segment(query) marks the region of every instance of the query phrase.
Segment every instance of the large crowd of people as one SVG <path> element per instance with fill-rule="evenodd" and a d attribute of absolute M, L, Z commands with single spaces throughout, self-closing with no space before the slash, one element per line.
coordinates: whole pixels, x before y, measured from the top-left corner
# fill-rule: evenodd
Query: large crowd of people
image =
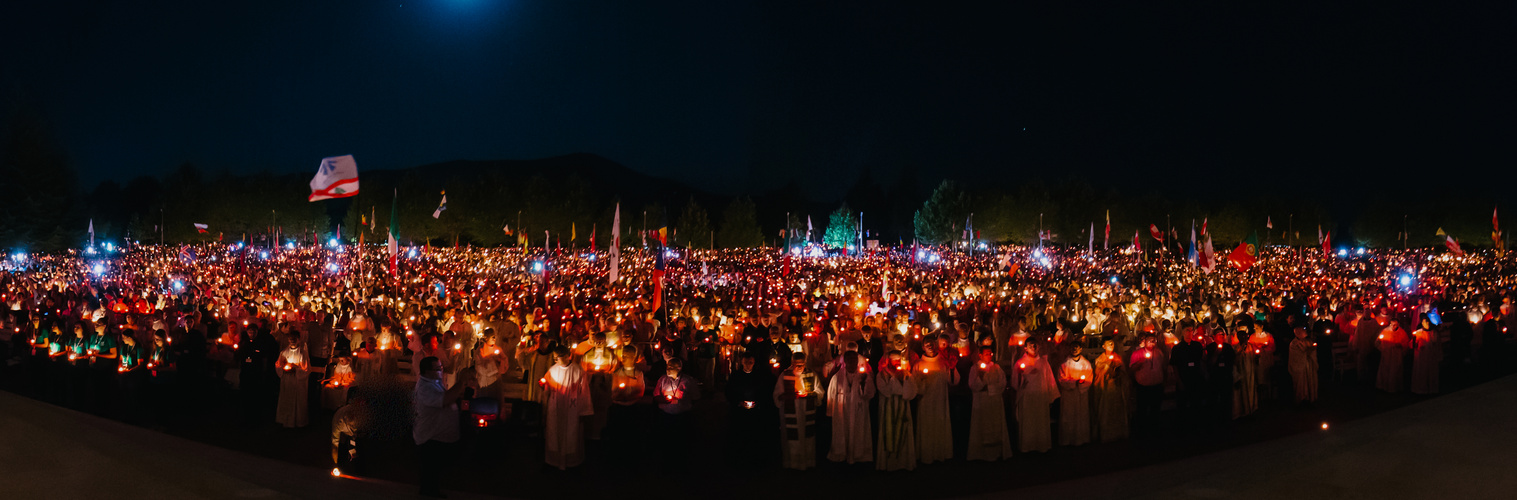
<path fill-rule="evenodd" d="M 0 353 L 36 398 L 123 418 L 188 401 L 213 385 L 234 389 L 246 423 L 300 427 L 331 411 L 333 472 L 361 470 L 365 437 L 387 427 L 405 427 L 420 451 L 422 493 L 437 494 L 461 426 L 520 425 L 543 439 L 545 466 L 567 470 L 587 461 L 586 441 L 601 441 L 611 460 L 650 455 L 671 464 L 689 460 L 696 419 L 724 418 L 732 459 L 746 465 L 812 469 L 820 459 L 898 471 L 953 460 L 995 460 L 1151 432 L 1166 418 L 1228 421 L 1254 415 L 1263 399 L 1310 406 L 1324 383 L 1365 384 L 1387 392 L 1438 393 L 1441 373 L 1504 371 L 1514 321 L 1511 261 L 1490 252 L 1456 255 L 1430 250 L 1363 249 L 1339 254 L 1283 246 L 1264 249 L 1252 264 L 1203 270 L 1180 254 L 1045 247 L 957 248 L 907 246 L 840 255 L 774 248 L 717 250 L 627 248 L 619 252 L 533 248 L 401 248 L 395 258 L 382 246 L 328 245 L 113 245 L 54 255 L 11 254 L 0 266 Z M 703 414 L 702 400 L 719 402 L 727 411 Z"/>

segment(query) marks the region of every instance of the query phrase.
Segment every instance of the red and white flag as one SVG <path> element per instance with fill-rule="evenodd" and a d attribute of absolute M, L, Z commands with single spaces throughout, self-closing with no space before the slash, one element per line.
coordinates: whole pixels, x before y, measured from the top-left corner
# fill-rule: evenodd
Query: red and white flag
<path fill-rule="evenodd" d="M 1150 227 L 1151 236 L 1158 241 L 1163 242 L 1164 240 L 1164 234 L 1153 224 L 1151 224 Z"/>
<path fill-rule="evenodd" d="M 1203 221 L 1200 234 L 1204 236 L 1208 234 L 1207 227 L 1207 218 L 1203 218 Z"/>
<path fill-rule="evenodd" d="M 1445 244 L 1449 251 L 1456 256 L 1463 256 L 1465 255 L 1457 241 L 1449 235 L 1446 235 L 1446 239 Z"/>
<path fill-rule="evenodd" d="M 204 234 L 208 232 L 208 224 L 194 223 L 194 227 L 197 229 L 198 233 Z"/>
<path fill-rule="evenodd" d="M 1331 233 L 1329 230 L 1325 235 L 1321 237 L 1321 242 L 1325 257 L 1331 255 Z"/>
<path fill-rule="evenodd" d="M 312 202 L 322 200 L 356 196 L 359 192 L 359 185 L 358 172 L 355 161 L 352 155 L 337 156 L 322 159 L 318 172 L 310 183 L 311 193 L 308 200 Z"/>
<path fill-rule="evenodd" d="M 1210 236 L 1206 235 L 1200 251 L 1198 254 L 1198 267 L 1208 273 L 1213 271 L 1215 266 L 1215 254 Z"/>

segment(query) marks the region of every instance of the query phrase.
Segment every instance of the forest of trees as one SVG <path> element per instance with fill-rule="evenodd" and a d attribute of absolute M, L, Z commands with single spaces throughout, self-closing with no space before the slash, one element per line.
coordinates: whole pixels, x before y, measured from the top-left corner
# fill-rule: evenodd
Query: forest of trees
<path fill-rule="evenodd" d="M 1440 227 L 1469 247 L 1490 246 L 1492 198 L 1471 195 L 1454 187 L 1426 186 L 1414 196 L 1377 196 L 1349 201 L 1288 193 L 1233 191 L 1223 198 L 1172 199 L 1157 193 L 1097 186 L 1075 178 L 1052 186 L 1036 180 L 968 188 L 948 180 L 929 184 L 913 169 L 900 174 L 888 189 L 864 170 L 841 203 L 807 200 L 796 182 L 774 191 L 733 197 L 716 195 L 637 173 L 591 154 L 521 162 L 457 162 L 400 170 L 363 171 L 361 193 L 353 198 L 307 203 L 309 174 L 231 173 L 184 164 L 161 176 L 138 176 L 123 183 L 112 180 L 82 187 L 63 147 L 42 127 L 24 123 L 9 128 L 0 154 L 0 249 L 49 252 L 79 247 L 87 240 L 86 229 L 92 220 L 99 240 L 166 242 L 254 239 L 276 228 L 288 239 L 331 238 L 338 225 L 350 240 L 377 222 L 368 241 L 383 241 L 392 203 L 396 203 L 402 240 L 408 243 L 514 245 L 524 236 L 530 245 L 543 246 L 546 230 L 555 245 L 585 247 L 593 232 L 601 248 L 609 244 L 614 207 L 621 205 L 623 243 L 636 246 L 639 230 L 669 223 L 673 246 L 725 248 L 783 244 L 781 233 L 796 241 L 806 234 L 808 218 L 815 222 L 811 240 L 841 247 L 852 241 L 862 214 L 864 230 L 883 244 L 939 244 L 957 242 L 971 214 L 979 238 L 994 243 L 1036 243 L 1040 222 L 1055 244 L 1085 246 L 1093 225 L 1099 247 L 1109 211 L 1112 246 L 1128 244 L 1136 231 L 1146 240 L 1148 224 L 1175 228 L 1182 241 L 1189 238 L 1190 225 L 1207 219 L 1214 241 L 1223 248 L 1257 230 L 1262 240 L 1280 244 L 1293 228 L 1301 245 L 1315 245 L 1318 226 L 1340 245 L 1387 246 L 1437 246 L 1442 239 L 1434 234 Z M 445 189 L 449 208 L 436 220 L 431 215 Z M 210 225 L 208 234 L 196 233 L 194 222 Z"/>

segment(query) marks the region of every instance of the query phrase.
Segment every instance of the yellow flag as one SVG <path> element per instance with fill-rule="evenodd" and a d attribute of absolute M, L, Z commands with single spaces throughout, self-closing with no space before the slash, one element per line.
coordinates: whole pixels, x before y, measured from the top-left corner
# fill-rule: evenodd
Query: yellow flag
<path fill-rule="evenodd" d="M 571 242 L 577 240 L 577 235 L 576 230 L 575 223 L 571 222 Z"/>

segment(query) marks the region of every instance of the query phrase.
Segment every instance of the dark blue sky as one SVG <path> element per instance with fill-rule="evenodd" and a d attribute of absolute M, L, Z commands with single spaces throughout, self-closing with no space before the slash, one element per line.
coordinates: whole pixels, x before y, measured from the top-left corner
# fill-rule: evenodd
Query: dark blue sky
<path fill-rule="evenodd" d="M 324 155 L 355 154 L 362 169 L 395 168 L 455 159 L 533 158 L 578 152 L 596 153 L 638 170 L 730 194 L 801 178 L 817 198 L 838 196 L 864 167 L 878 170 L 886 183 L 901 169 L 974 181 L 1071 174 L 1123 186 L 1218 189 L 1256 180 L 1289 190 L 1300 180 L 1346 183 L 1373 173 L 1416 175 L 1423 169 L 1453 167 L 1471 176 L 1501 175 L 1511 167 L 1517 42 L 1512 3 L 1318 2 L 1296 7 L 1270 2 L 1192 2 L 1155 6 L 1052 2 L 954 2 L 628 1 L 121 1 L 15 0 L 0 5 L 0 104 L 7 113 L 26 108 L 44 115 L 84 179 L 125 178 L 192 162 L 206 169 L 312 171 Z"/>

